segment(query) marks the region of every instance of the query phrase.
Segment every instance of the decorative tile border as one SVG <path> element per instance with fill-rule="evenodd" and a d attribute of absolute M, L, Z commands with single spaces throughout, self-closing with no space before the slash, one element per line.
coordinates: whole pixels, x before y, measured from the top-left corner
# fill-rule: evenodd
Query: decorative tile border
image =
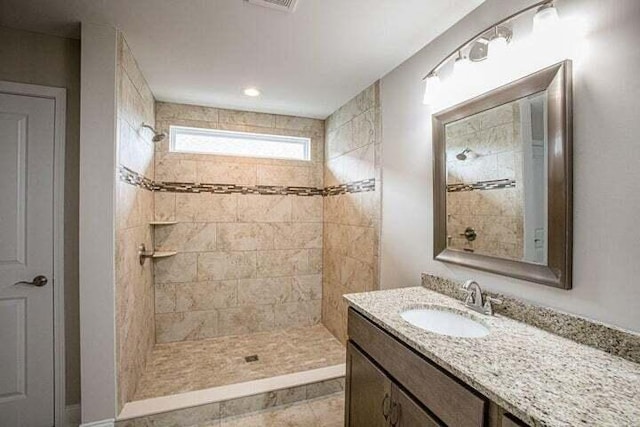
<path fill-rule="evenodd" d="M 516 184 L 516 180 L 506 179 L 482 181 L 475 183 L 467 184 L 463 183 L 455 184 L 447 184 L 447 192 L 458 192 L 478 190 L 490 190 L 506 188 L 515 188 Z"/>
<path fill-rule="evenodd" d="M 325 188 L 284 186 L 271 186 L 263 185 L 249 186 L 230 184 L 217 184 L 186 182 L 155 182 L 144 176 L 126 167 L 121 165 L 119 171 L 120 180 L 129 184 L 151 191 L 185 193 L 241 194 L 316 196 L 332 196 L 344 194 L 371 191 L 375 191 L 375 179 L 373 178 Z"/>
<path fill-rule="evenodd" d="M 640 363 L 640 334 L 600 323 L 596 321 L 559 311 L 546 307 L 534 305 L 512 297 L 497 293 L 484 291 L 488 295 L 502 300 L 502 304 L 493 306 L 495 312 L 518 321 L 522 322 L 574 341 L 626 359 L 636 363 Z M 464 292 L 460 290 L 462 284 L 452 280 L 424 273 L 422 273 L 422 286 L 439 293 L 462 300 L 465 296 Z"/>
<path fill-rule="evenodd" d="M 119 176 L 120 180 L 134 186 L 142 188 L 150 191 L 154 191 L 155 183 L 151 180 L 143 175 L 136 172 L 121 165 L 119 168 Z"/>

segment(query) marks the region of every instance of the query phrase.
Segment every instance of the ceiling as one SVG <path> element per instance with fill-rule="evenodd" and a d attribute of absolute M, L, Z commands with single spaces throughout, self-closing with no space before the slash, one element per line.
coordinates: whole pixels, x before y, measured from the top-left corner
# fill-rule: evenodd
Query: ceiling
<path fill-rule="evenodd" d="M 122 30 L 157 100 L 323 118 L 409 57 L 485 0 L 299 0 L 296 11 L 292 14 L 253 5 L 243 0 L 0 0 L 0 25 L 67 37 L 79 37 L 79 22 L 107 23 Z M 242 93 L 247 86 L 256 86 L 263 92 L 259 98 L 249 98 Z"/>

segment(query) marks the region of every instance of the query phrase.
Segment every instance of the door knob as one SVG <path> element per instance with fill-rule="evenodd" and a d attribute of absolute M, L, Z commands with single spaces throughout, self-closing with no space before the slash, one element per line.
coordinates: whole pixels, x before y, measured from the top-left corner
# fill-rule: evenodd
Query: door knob
<path fill-rule="evenodd" d="M 33 281 L 30 282 L 26 281 L 20 281 L 13 284 L 15 285 L 29 285 L 39 287 L 45 286 L 48 282 L 48 278 L 42 275 L 37 275 L 39 276 L 34 277 Z"/>

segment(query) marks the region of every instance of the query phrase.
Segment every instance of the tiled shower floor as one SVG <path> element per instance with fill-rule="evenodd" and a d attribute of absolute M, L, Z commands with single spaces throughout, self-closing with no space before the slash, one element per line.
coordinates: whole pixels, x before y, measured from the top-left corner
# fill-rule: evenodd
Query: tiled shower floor
<path fill-rule="evenodd" d="M 169 343 L 156 345 L 150 356 L 146 369 L 140 379 L 134 400 L 139 400 L 277 376 L 336 365 L 345 363 L 345 349 L 322 324 L 309 327 L 218 338 L 196 341 Z M 258 355 L 258 361 L 246 362 L 244 357 Z"/>

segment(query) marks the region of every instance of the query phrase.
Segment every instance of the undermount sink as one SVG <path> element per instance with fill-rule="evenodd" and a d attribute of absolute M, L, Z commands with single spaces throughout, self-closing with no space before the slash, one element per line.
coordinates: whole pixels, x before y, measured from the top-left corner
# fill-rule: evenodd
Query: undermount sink
<path fill-rule="evenodd" d="M 468 317 L 446 309 L 430 308 L 419 308 L 402 311 L 401 316 L 404 320 L 417 327 L 428 331 L 443 335 L 465 338 L 480 338 L 489 334 L 489 329 L 482 324 Z"/>

